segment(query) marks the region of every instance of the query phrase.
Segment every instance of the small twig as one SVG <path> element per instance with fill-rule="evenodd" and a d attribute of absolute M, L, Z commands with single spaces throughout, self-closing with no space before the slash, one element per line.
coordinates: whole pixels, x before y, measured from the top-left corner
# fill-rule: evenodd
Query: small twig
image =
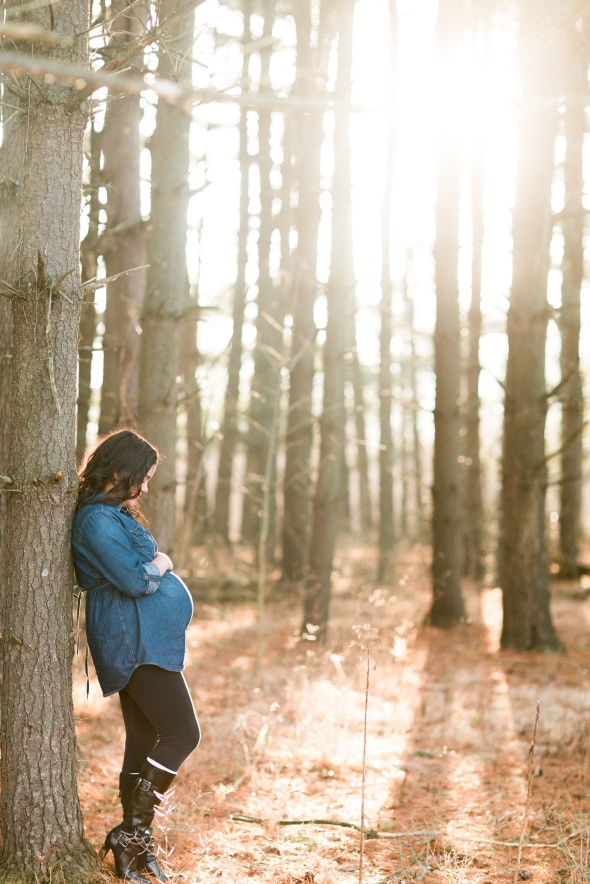
<path fill-rule="evenodd" d="M 535 746 L 536 736 L 540 712 L 540 704 L 538 701 L 536 710 L 536 714 L 532 738 L 528 756 L 527 787 L 526 798 L 523 819 L 519 842 L 518 852 L 514 876 L 513 880 L 514 884 L 518 881 L 520 870 L 520 864 L 525 834 L 532 789 L 532 785 L 534 774 L 534 766 Z"/>
<path fill-rule="evenodd" d="M 150 265 L 142 265 L 122 271 L 109 277 L 101 278 L 95 277 L 82 284 L 82 289 L 84 293 L 92 292 L 107 285 L 121 277 L 130 273 L 149 268 Z"/>

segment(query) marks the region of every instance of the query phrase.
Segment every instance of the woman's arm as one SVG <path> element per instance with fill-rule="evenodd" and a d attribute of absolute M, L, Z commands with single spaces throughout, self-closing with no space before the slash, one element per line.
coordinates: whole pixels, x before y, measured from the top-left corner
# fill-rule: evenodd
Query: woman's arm
<path fill-rule="evenodd" d="M 76 553 L 85 559 L 94 570 L 107 581 L 115 586 L 123 594 L 135 597 L 152 594 L 158 590 L 162 576 L 173 564 L 165 553 L 157 553 L 153 560 L 148 562 L 143 561 L 134 547 L 129 533 L 121 523 L 116 511 L 91 507 L 73 534 L 73 545 Z"/>

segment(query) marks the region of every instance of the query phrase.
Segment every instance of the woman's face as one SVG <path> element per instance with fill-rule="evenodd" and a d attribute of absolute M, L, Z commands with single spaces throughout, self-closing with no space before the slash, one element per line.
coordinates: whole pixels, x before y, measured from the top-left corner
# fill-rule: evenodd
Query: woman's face
<path fill-rule="evenodd" d="M 150 469 L 144 478 L 140 486 L 132 486 L 132 492 L 136 495 L 139 490 L 139 496 L 148 492 L 148 484 L 155 473 L 157 464 L 154 464 Z M 104 489 L 104 493 L 106 494 L 115 487 L 118 481 L 118 475 L 115 473 L 112 481 L 108 482 Z M 137 496 L 130 499 L 123 501 L 123 506 L 128 506 L 132 505 Z"/>
<path fill-rule="evenodd" d="M 155 473 L 157 465 L 155 463 L 150 469 L 144 478 L 139 489 L 137 486 L 132 486 L 134 494 L 139 490 L 139 496 L 148 492 L 148 486 L 149 482 Z M 135 498 L 122 502 L 124 506 L 128 506 L 132 505 Z"/>

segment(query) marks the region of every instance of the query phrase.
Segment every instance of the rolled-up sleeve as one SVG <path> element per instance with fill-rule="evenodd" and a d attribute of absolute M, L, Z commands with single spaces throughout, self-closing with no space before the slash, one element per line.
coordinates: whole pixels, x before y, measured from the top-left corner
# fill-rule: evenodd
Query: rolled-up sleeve
<path fill-rule="evenodd" d="M 79 527 L 74 533 L 73 540 L 77 553 L 85 558 L 89 565 L 122 593 L 134 597 L 152 594 L 158 590 L 161 579 L 160 571 L 153 562 L 143 562 L 133 546 L 130 535 L 120 523 L 116 515 L 103 509 L 91 511 L 86 514 Z"/>

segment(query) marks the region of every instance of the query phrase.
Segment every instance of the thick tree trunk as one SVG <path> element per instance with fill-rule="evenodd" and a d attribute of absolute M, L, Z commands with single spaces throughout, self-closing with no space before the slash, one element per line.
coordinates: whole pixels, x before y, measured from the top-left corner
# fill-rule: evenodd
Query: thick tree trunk
<path fill-rule="evenodd" d="M 48 84 L 22 77 L 11 92 L 11 103 L 21 110 L 16 117 L 15 145 L 22 162 L 15 216 L 18 246 L 8 281 L 13 287 L 13 365 L 9 472 L 13 480 L 7 503 L 5 623 L 0 815 L 2 834 L 0 882 L 22 882 L 61 879 L 70 882 L 86 882 L 97 878 L 96 858 L 85 839 L 76 787 L 76 754 L 71 685 L 73 574 L 70 549 L 70 532 L 77 480 L 74 461 L 77 335 L 81 298 L 79 270 L 79 226 L 85 108 L 75 105 L 75 89 L 58 83 Z M 39 9 L 30 18 L 61 35 L 87 34 L 88 9 L 76 0 L 65 0 L 55 10 Z M 87 63 L 86 36 L 74 38 L 73 48 L 51 50 L 52 57 L 83 65 Z"/>
<path fill-rule="evenodd" d="M 380 316 L 379 409 L 380 433 L 379 458 L 379 549 L 378 576 L 380 580 L 387 579 L 390 575 L 393 562 L 395 539 L 393 493 L 393 443 L 391 422 L 392 418 L 392 395 L 393 379 L 391 367 L 392 308 L 393 286 L 391 276 L 391 221 L 394 167 L 397 138 L 396 101 L 395 88 L 397 65 L 397 0 L 390 0 L 390 66 L 393 95 L 391 102 L 385 175 L 381 213 L 381 293 Z"/>
<path fill-rule="evenodd" d="M 249 227 L 249 177 L 250 163 L 248 149 L 247 110 L 244 106 L 241 110 L 239 130 L 240 192 L 237 269 L 233 298 L 233 330 L 230 345 L 218 466 L 214 514 L 215 532 L 227 541 L 230 533 L 230 504 L 234 459 L 238 433 L 240 378 L 243 351 L 242 340 L 246 295 L 247 244 Z M 252 0 L 244 0 L 244 20 L 242 42 L 245 48 L 250 41 L 250 17 L 252 13 Z M 249 53 L 244 52 L 242 72 L 243 89 L 248 90 Z"/>
<path fill-rule="evenodd" d="M 324 353 L 324 386 L 322 416 L 320 422 L 321 437 L 319 470 L 313 509 L 309 575 L 307 580 L 302 630 L 305 635 L 324 643 L 327 635 L 331 592 L 331 579 L 338 522 L 345 437 L 345 413 L 344 396 L 345 364 L 344 357 L 349 335 L 348 330 L 354 302 L 355 277 L 352 261 L 353 247 L 351 205 L 351 186 L 349 116 L 346 111 L 336 114 L 334 141 L 334 174 L 332 196 L 332 236 L 330 276 L 327 289 L 328 315 Z M 351 92 L 353 0 L 339 0 L 336 20 L 338 27 L 338 66 L 336 96 L 345 103 L 349 101 Z"/>
<path fill-rule="evenodd" d="M 107 106 L 102 141 L 104 157 L 103 182 L 107 190 L 107 211 L 108 223 L 102 248 L 108 277 L 145 264 L 145 234 L 140 205 L 140 138 L 139 127 L 143 113 L 138 95 L 112 96 Z M 139 318 L 144 288 L 144 271 L 136 271 L 122 276 L 108 284 L 103 337 L 104 361 L 99 431 L 102 435 L 118 426 L 135 425 L 137 420 L 139 329 Z M 141 27 L 137 6 L 130 10 L 128 0 L 114 0 L 111 13 L 114 17 L 110 45 L 112 51 L 121 51 L 133 40 Z"/>
<path fill-rule="evenodd" d="M 434 248 L 436 297 L 437 306 L 434 339 L 434 358 L 436 385 L 434 420 L 433 507 L 432 527 L 433 531 L 432 571 L 433 583 L 433 599 L 430 616 L 433 626 L 448 627 L 457 623 L 465 616 L 461 591 L 461 512 L 460 489 L 460 418 L 459 407 L 461 371 L 458 284 L 460 177 L 459 135 L 454 120 L 447 118 L 451 108 L 444 100 L 456 86 L 456 81 L 440 82 L 443 89 L 440 108 L 436 206 L 436 236 Z M 441 67 L 441 81 L 445 81 L 443 71 L 454 64 L 462 40 L 462 0 L 440 0 L 437 25 L 437 52 Z"/>
<path fill-rule="evenodd" d="M 544 437 L 547 402 L 545 384 L 545 345 L 548 316 L 547 289 L 549 246 L 552 228 L 551 193 L 557 120 L 555 93 L 558 82 L 558 57 L 553 30 L 543 18 L 539 20 L 537 4 L 529 0 L 522 5 L 520 42 L 522 50 L 519 56 L 525 60 L 523 74 L 523 100 L 520 115 L 516 197 L 513 218 L 513 268 L 511 297 L 507 327 L 509 348 L 507 365 L 502 467 L 502 517 L 499 556 L 500 583 L 503 593 L 504 616 L 501 642 L 503 647 L 556 650 L 562 647 L 551 622 L 546 544 L 545 505 L 547 474 Z M 556 17 L 558 0 L 545 7 L 552 16 Z"/>
<path fill-rule="evenodd" d="M 139 425 L 141 431 L 159 450 L 163 458 L 153 479 L 144 507 L 147 517 L 162 549 L 170 553 L 174 544 L 175 518 L 177 420 L 178 377 L 180 370 L 180 347 L 182 314 L 188 299 L 188 275 L 186 259 L 189 161 L 190 110 L 181 104 L 175 105 L 160 101 L 157 109 L 156 128 L 152 137 L 152 192 L 146 289 L 141 322 L 142 327 L 140 363 Z M 160 49 L 158 69 L 160 77 L 191 83 L 191 55 L 194 38 L 193 17 L 189 16 L 170 29 Z M 181 0 L 162 0 L 159 16 L 164 19 L 178 11 Z"/>
<path fill-rule="evenodd" d="M 17 117 L 11 112 L 3 114 L 3 140 L 0 149 L 0 166 L 2 170 L 0 177 L 0 280 L 9 280 L 15 277 L 14 264 L 17 240 L 17 183 L 20 178 L 21 158 Z M 0 475 L 6 475 L 8 470 L 10 419 L 10 400 L 12 365 L 12 310 L 10 298 L 0 296 Z M 6 495 L 0 491 L 0 623 L 5 580 Z"/>
<path fill-rule="evenodd" d="M 577 578 L 581 515 L 584 406 L 579 348 L 581 318 L 580 307 L 584 259 L 584 206 L 583 152 L 585 129 L 585 110 L 583 99 L 587 92 L 588 43 L 582 40 L 578 31 L 572 27 L 568 33 L 567 93 L 573 98 L 565 112 L 566 155 L 564 164 L 565 202 L 562 219 L 564 244 L 561 312 L 559 325 L 561 333 L 561 376 L 564 386 L 562 398 L 562 437 L 559 542 L 560 573 L 563 577 Z"/>
<path fill-rule="evenodd" d="M 309 110 L 303 117 L 295 158 L 294 176 L 297 190 L 297 207 L 295 211 L 295 224 L 297 231 L 297 246 L 292 260 L 293 282 L 291 309 L 293 316 L 289 401 L 286 435 L 286 453 L 284 487 L 283 571 L 288 580 L 302 580 L 308 561 L 311 489 L 311 458 L 313 438 L 312 395 L 315 368 L 314 359 L 317 329 L 314 320 L 314 308 L 318 291 L 316 273 L 320 211 L 320 156 L 323 139 L 323 113 Z M 319 3 L 320 27 L 316 48 L 312 46 L 311 8 L 307 3 L 298 4 L 294 10 L 297 27 L 297 80 L 304 96 L 316 96 L 321 93 L 319 83 L 325 82 L 328 52 L 326 34 L 330 30 L 326 26 L 326 2 Z"/>

